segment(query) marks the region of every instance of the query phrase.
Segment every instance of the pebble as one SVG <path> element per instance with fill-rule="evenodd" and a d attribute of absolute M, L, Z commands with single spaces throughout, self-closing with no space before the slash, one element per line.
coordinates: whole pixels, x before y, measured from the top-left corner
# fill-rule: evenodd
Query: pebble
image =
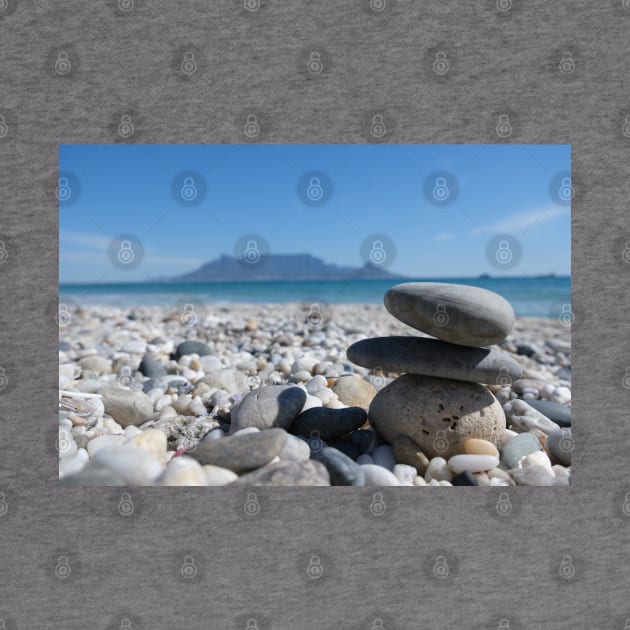
<path fill-rule="evenodd" d="M 451 481 L 452 477 L 452 472 L 448 465 L 446 460 L 442 457 L 435 457 L 431 459 L 424 476 L 426 481 L 428 482 L 434 479 L 438 481 L 445 480 Z"/>
<path fill-rule="evenodd" d="M 127 485 L 126 480 L 120 475 L 107 467 L 90 462 L 79 472 L 63 477 L 60 482 L 62 486 L 123 486 Z"/>
<path fill-rule="evenodd" d="M 499 457 L 492 455 L 464 454 L 452 456 L 448 461 L 448 467 L 454 474 L 458 474 L 462 472 L 467 471 L 472 473 L 488 471 L 499 465 Z"/>
<path fill-rule="evenodd" d="M 412 484 L 417 476 L 417 470 L 412 466 L 404 464 L 395 464 L 392 471 L 393 473 L 400 482 L 406 481 Z"/>
<path fill-rule="evenodd" d="M 327 441 L 336 439 L 361 427 L 365 423 L 367 418 L 365 410 L 359 407 L 349 407 L 342 409 L 331 409 L 323 407 L 320 408 L 312 408 L 301 414 L 292 422 L 290 430 L 295 434 L 309 437 L 317 430 L 320 438 Z"/>
<path fill-rule="evenodd" d="M 555 462 L 565 466 L 571 466 L 571 457 L 574 446 L 571 429 L 570 428 L 566 428 L 550 433 L 547 438 L 546 446 Z"/>
<path fill-rule="evenodd" d="M 176 349 L 174 355 L 176 360 L 178 360 L 183 356 L 192 354 L 196 354 L 201 357 L 212 354 L 212 351 L 208 345 L 202 342 L 195 340 L 188 340 L 179 344 Z"/>
<path fill-rule="evenodd" d="M 571 391 L 568 387 L 560 386 L 555 389 L 551 397 L 552 401 L 561 404 L 571 403 Z"/>
<path fill-rule="evenodd" d="M 127 443 L 131 445 L 145 450 L 153 455 L 157 461 L 164 462 L 167 450 L 167 438 L 165 433 L 158 429 L 146 429 L 139 434 L 128 439 Z"/>
<path fill-rule="evenodd" d="M 99 388 L 99 392 L 102 396 L 102 401 L 106 412 L 111 416 L 123 427 L 130 425 L 140 425 L 147 421 L 153 414 L 153 405 L 150 400 L 144 392 L 112 387 Z"/>
<path fill-rule="evenodd" d="M 516 468 L 520 459 L 525 456 L 536 452 L 542 449 L 539 439 L 532 433 L 526 432 L 518 434 L 514 437 L 505 445 L 501 451 L 500 460 L 500 468 L 504 470 L 510 470 Z"/>
<path fill-rule="evenodd" d="M 339 450 L 347 456 L 353 460 L 355 460 L 362 454 L 359 448 L 347 439 L 341 439 L 330 442 L 330 446 L 331 446 Z"/>
<path fill-rule="evenodd" d="M 133 354 L 144 354 L 147 345 L 145 341 L 141 340 L 132 340 L 123 345 L 121 349 L 122 352 Z"/>
<path fill-rule="evenodd" d="M 126 439 L 124 435 L 100 435 L 90 440 L 87 444 L 87 451 L 90 457 L 92 457 L 102 448 L 121 445 Z"/>
<path fill-rule="evenodd" d="M 365 476 L 365 486 L 399 486 L 400 482 L 392 472 L 381 466 L 373 464 L 362 464 L 361 467 Z"/>
<path fill-rule="evenodd" d="M 313 395 L 320 390 L 327 387 L 327 381 L 325 377 L 321 375 L 316 375 L 307 382 L 305 386 L 307 393 Z"/>
<path fill-rule="evenodd" d="M 110 361 L 102 357 L 98 356 L 89 356 L 80 360 L 79 364 L 83 370 L 88 370 L 94 372 L 99 375 L 111 370 L 111 365 Z"/>
<path fill-rule="evenodd" d="M 170 460 L 161 476 L 157 480 L 157 485 L 170 486 L 207 486 L 206 474 L 203 468 L 193 457 L 181 456 Z"/>
<path fill-rule="evenodd" d="M 356 463 L 360 465 L 373 464 L 374 464 L 374 461 L 371 455 L 367 454 L 363 453 L 365 454 L 361 454 L 356 460 Z"/>
<path fill-rule="evenodd" d="M 553 474 L 552 464 L 547 454 L 542 450 L 522 457 L 517 464 L 517 468 L 526 468 L 534 466 L 542 466 L 548 469 L 549 472 Z"/>
<path fill-rule="evenodd" d="M 455 475 L 452 479 L 452 486 L 479 486 L 480 484 L 476 477 L 472 473 L 467 470 L 465 470 Z"/>
<path fill-rule="evenodd" d="M 498 446 L 501 442 L 506 428 L 504 410 L 489 390 L 480 384 L 417 375 L 405 374 L 380 390 L 370 405 L 369 416 L 371 424 L 389 443 L 393 443 L 399 435 L 406 435 L 418 444 L 426 455 L 449 457 L 461 452 L 463 440 L 473 437 L 487 440 Z"/>
<path fill-rule="evenodd" d="M 414 478 L 413 482 L 414 486 L 425 486 L 428 484 L 422 476 L 419 475 Z"/>
<path fill-rule="evenodd" d="M 361 486 L 365 485 L 365 474 L 361 466 L 354 461 L 349 457 L 337 449 L 329 446 L 324 448 L 316 454 L 313 454 L 313 459 L 322 463 L 326 468 L 330 477 L 330 485 L 335 486 Z"/>
<path fill-rule="evenodd" d="M 240 393 L 247 390 L 246 379 L 244 374 L 235 369 L 225 368 L 211 373 L 203 377 L 200 381 L 206 384 L 211 388 L 221 389 L 232 394 Z"/>
<path fill-rule="evenodd" d="M 330 478 L 326 467 L 318 461 L 310 460 L 305 462 L 283 461 L 268 465 L 240 477 L 231 485 L 240 486 L 330 486 Z"/>
<path fill-rule="evenodd" d="M 351 345 L 347 350 L 348 358 L 358 365 L 373 369 L 379 367 L 385 371 L 414 374 L 480 383 L 507 384 L 520 377 L 523 368 L 509 354 L 495 347 L 489 348 L 473 348 L 421 337 L 401 336 L 391 336 L 361 340 Z M 345 380 L 341 377 L 337 382 Z"/>
<path fill-rule="evenodd" d="M 358 429 L 353 431 L 350 437 L 351 442 L 359 449 L 361 453 L 372 453 L 379 444 L 379 439 L 374 431 L 366 429 Z"/>
<path fill-rule="evenodd" d="M 489 346 L 505 339 L 511 331 L 515 319 L 512 307 L 504 298 L 493 292 L 476 287 L 457 284 L 412 282 L 397 285 L 387 291 L 384 301 L 386 309 L 400 321 L 420 331 L 451 343 L 467 346 Z"/>
<path fill-rule="evenodd" d="M 356 407 L 360 407 L 367 411 L 372 400 L 377 392 L 376 388 L 370 383 L 358 375 L 343 375 L 335 380 L 332 390 L 338 397 L 341 402 L 349 406 Z M 350 353 L 347 357 L 351 360 Z M 349 352 L 350 348 L 346 351 Z"/>
<path fill-rule="evenodd" d="M 307 394 L 305 402 L 302 408 L 299 413 L 302 413 L 307 410 L 310 409 L 323 406 L 321 399 L 313 395 Z"/>
<path fill-rule="evenodd" d="M 505 413 L 510 422 L 522 431 L 528 431 L 537 430 L 547 434 L 560 428 L 557 424 L 532 407 L 526 401 L 517 399 L 504 404 L 503 408 Z"/>
<path fill-rule="evenodd" d="M 407 436 L 401 435 L 394 440 L 393 446 L 394 454 L 396 461 L 402 464 L 406 464 L 414 467 L 419 475 L 423 477 L 429 464 L 429 460 L 416 443 Z"/>
<path fill-rule="evenodd" d="M 384 444 L 375 448 L 371 454 L 374 463 L 388 469 L 392 472 L 396 464 L 396 460 L 392 446 Z"/>
<path fill-rule="evenodd" d="M 280 385 L 276 386 L 264 386 L 253 390 L 244 397 L 236 409 L 232 411 L 230 433 L 246 426 L 253 426 L 263 429 L 274 428 L 288 428 L 292 423 L 304 405 L 307 394 L 302 388 L 288 385 Z M 317 411 L 314 407 L 306 413 Z"/>
<path fill-rule="evenodd" d="M 162 473 L 162 464 L 147 451 L 127 445 L 111 446 L 98 450 L 92 458 L 92 462 L 106 467 L 121 477 L 128 483 L 132 485 L 149 485 Z"/>
<path fill-rule="evenodd" d="M 139 365 L 138 369 L 145 377 L 149 377 L 151 379 L 159 378 L 168 374 L 162 362 L 149 355 L 145 354 Z"/>
<path fill-rule="evenodd" d="M 203 468 L 206 480 L 206 485 L 211 486 L 223 486 L 232 483 L 238 479 L 238 475 L 234 472 L 225 468 L 213 465 L 204 465 Z"/>
<path fill-rule="evenodd" d="M 310 460 L 311 452 L 309 445 L 303 440 L 293 435 L 288 434 L 286 444 L 278 454 L 281 461 L 297 461 L 297 462 Z"/>
<path fill-rule="evenodd" d="M 232 470 L 238 474 L 263 466 L 281 452 L 287 442 L 287 433 L 282 429 L 276 428 L 257 432 L 231 436 L 218 440 L 210 440 L 202 439 L 188 454 L 196 459 L 202 464 L 211 464 Z"/>
<path fill-rule="evenodd" d="M 499 452 L 495 445 L 488 441 L 474 438 L 464 440 L 463 447 L 463 451 L 465 454 L 488 455 L 499 458 Z"/>
<path fill-rule="evenodd" d="M 557 424 L 561 427 L 571 427 L 571 408 L 566 405 L 555 402 L 543 400 L 528 400 L 527 403 L 532 407 Z"/>
<path fill-rule="evenodd" d="M 59 478 L 61 479 L 67 476 L 79 473 L 89 461 L 89 455 L 85 449 L 82 448 L 77 450 L 74 456 L 63 459 L 59 461 Z"/>
<path fill-rule="evenodd" d="M 554 476 L 545 466 L 534 466 L 523 468 L 510 470 L 510 474 L 514 480 L 518 485 L 533 486 L 547 486 L 554 485 Z"/>

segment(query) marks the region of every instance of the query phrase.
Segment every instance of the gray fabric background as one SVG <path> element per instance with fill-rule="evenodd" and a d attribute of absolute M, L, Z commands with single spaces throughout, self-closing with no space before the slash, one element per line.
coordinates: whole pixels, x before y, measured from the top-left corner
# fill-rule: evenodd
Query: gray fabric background
<path fill-rule="evenodd" d="M 627 595 L 630 523 L 622 508 L 628 483 L 629 392 L 621 384 L 630 359 L 627 331 L 630 266 L 622 262 L 621 250 L 630 237 L 628 218 L 628 138 L 621 133 L 625 115 L 630 112 L 628 35 L 630 11 L 622 1 L 514 1 L 505 14 L 491 1 L 432 3 L 388 0 L 382 13 L 371 10 L 368 2 L 262 0 L 259 11 L 247 12 L 241 0 L 175 2 L 138 0 L 127 13 L 114 2 L 39 2 L 10 0 L 0 6 L 0 109 L 9 130 L 0 141 L 1 237 L 10 257 L 2 266 L 1 361 L 9 382 L 0 399 L 0 493 L 0 558 L 3 566 L 0 615 L 9 630 L 28 628 L 238 628 L 289 629 L 374 628 L 378 617 L 386 630 L 478 628 L 527 628 L 623 628 L 630 611 Z M 259 489 L 259 514 L 245 514 L 246 490 L 132 488 L 133 514 L 119 514 L 120 489 L 58 488 L 56 438 L 57 326 L 50 314 L 57 301 L 57 144 L 121 142 L 116 130 L 122 112 L 132 114 L 136 143 L 242 143 L 245 113 L 258 113 L 262 141 L 274 143 L 368 143 L 371 113 L 383 112 L 390 131 L 385 141 L 399 143 L 503 143 L 494 130 L 498 113 L 510 112 L 513 143 L 571 143 L 573 159 L 574 436 L 575 442 L 573 488 L 510 489 L 511 513 L 502 517 L 495 509 L 499 489 L 428 491 L 384 489 L 385 515 L 373 516 L 369 489 Z M 325 70 L 315 79 L 303 70 L 310 50 L 320 51 Z M 184 51 L 195 51 L 198 70 L 188 79 L 177 69 Z M 439 553 L 447 558 L 451 574 L 442 582 L 433 576 L 432 563 Z M 431 69 L 436 50 L 446 52 L 450 71 L 440 78 Z M 67 50 L 72 67 L 65 77 L 54 72 L 58 50 Z M 562 51 L 572 51 L 576 69 L 567 76 L 557 70 Z M 312 554 L 320 556 L 324 574 L 314 581 L 305 572 Z M 184 556 L 192 555 L 199 572 L 193 580 L 180 577 Z M 71 575 L 63 580 L 54 573 L 60 555 L 68 556 Z M 564 555 L 570 556 L 576 572 L 564 579 L 557 571 Z"/>

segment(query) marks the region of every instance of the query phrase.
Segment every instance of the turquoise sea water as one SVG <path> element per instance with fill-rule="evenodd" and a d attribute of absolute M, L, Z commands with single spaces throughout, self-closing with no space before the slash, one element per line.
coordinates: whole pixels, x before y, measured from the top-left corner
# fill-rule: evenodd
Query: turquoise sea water
<path fill-rule="evenodd" d="M 283 282 L 237 283 L 191 283 L 173 284 L 151 283 L 83 285 L 60 285 L 60 302 L 67 301 L 77 305 L 110 305 L 114 306 L 155 305 L 209 304 L 250 303 L 318 302 L 324 304 L 347 303 L 367 303 L 382 304 L 384 292 L 399 282 L 416 281 L 434 281 L 458 283 L 477 286 L 497 292 L 511 303 L 517 315 L 524 316 L 555 317 L 571 302 L 571 277 L 500 278 L 473 278 L 376 280 Z"/>

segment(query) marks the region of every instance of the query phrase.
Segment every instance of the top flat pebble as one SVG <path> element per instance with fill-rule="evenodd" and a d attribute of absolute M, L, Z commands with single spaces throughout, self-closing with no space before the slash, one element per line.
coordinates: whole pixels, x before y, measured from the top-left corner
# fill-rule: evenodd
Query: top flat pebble
<path fill-rule="evenodd" d="M 442 283 L 419 283 L 413 282 L 396 285 L 387 292 L 384 299 L 385 306 L 390 313 L 400 321 L 420 331 L 450 343 L 468 346 L 488 346 L 499 342 L 506 338 L 512 329 L 515 317 L 512 307 L 503 297 L 493 292 L 472 286 Z"/>

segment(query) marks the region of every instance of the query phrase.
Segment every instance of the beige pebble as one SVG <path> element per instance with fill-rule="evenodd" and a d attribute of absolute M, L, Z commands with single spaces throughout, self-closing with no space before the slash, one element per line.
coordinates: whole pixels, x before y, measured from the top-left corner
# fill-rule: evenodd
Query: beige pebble
<path fill-rule="evenodd" d="M 165 433 L 158 429 L 147 429 L 140 434 L 128 439 L 126 443 L 142 449 L 150 453 L 160 462 L 164 462 L 167 449 L 167 441 Z"/>
<path fill-rule="evenodd" d="M 433 457 L 430 461 L 425 473 L 425 479 L 428 483 L 432 480 L 440 481 L 445 480 L 452 481 L 452 473 L 447 464 L 446 460 L 441 457 Z"/>
<path fill-rule="evenodd" d="M 481 439 L 473 438 L 464 441 L 463 447 L 463 451 L 465 454 L 486 455 L 490 455 L 496 457 L 500 456 L 498 450 L 491 442 Z"/>
<path fill-rule="evenodd" d="M 202 365 L 198 359 L 192 359 L 190 363 L 190 369 L 195 371 L 197 372 L 202 370 Z"/>
<path fill-rule="evenodd" d="M 486 471 L 495 468 L 499 465 L 499 457 L 492 455 L 464 454 L 452 456 L 448 461 L 448 467 L 455 475 L 467 471 L 473 473 Z"/>
<path fill-rule="evenodd" d="M 221 486 L 226 485 L 238 479 L 238 475 L 232 471 L 215 465 L 204 465 L 203 468 L 206 478 L 207 486 Z"/>
<path fill-rule="evenodd" d="M 183 455 L 170 460 L 165 470 L 157 480 L 157 485 L 170 486 L 207 486 L 207 481 L 204 469 L 196 460 L 191 457 Z"/>
<path fill-rule="evenodd" d="M 427 483 L 423 477 L 419 475 L 418 475 L 414 478 L 413 482 L 415 486 L 425 486 L 428 484 Z"/>

